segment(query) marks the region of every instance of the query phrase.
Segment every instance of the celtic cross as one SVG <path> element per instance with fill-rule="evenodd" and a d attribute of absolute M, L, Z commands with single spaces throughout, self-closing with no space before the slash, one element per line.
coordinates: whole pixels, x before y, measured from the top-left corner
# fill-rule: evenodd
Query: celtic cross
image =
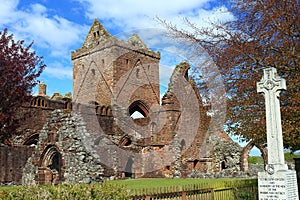
<path fill-rule="evenodd" d="M 281 121 L 280 107 L 279 96 L 281 90 L 286 90 L 286 80 L 278 76 L 275 68 L 272 67 L 264 69 L 264 75 L 261 81 L 257 82 L 257 93 L 263 93 L 265 99 L 266 117 L 267 138 L 268 156 L 268 164 L 267 169 L 271 167 L 273 171 L 284 170 L 288 168 L 285 164 L 284 159 L 283 143 Z"/>

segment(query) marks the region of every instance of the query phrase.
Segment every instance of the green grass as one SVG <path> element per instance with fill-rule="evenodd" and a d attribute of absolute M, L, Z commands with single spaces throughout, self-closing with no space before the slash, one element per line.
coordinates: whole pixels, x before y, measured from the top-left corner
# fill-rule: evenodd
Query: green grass
<path fill-rule="evenodd" d="M 133 195 L 141 195 L 147 193 L 156 193 L 156 191 L 181 191 L 182 188 L 186 188 L 183 190 L 191 190 L 188 188 L 192 188 L 204 189 L 208 189 L 213 188 L 214 190 L 215 199 L 219 199 L 234 200 L 236 195 L 242 199 L 253 199 L 257 193 L 257 189 L 253 188 L 253 184 L 257 187 L 257 179 L 228 178 L 212 179 L 176 179 L 164 179 L 156 178 L 154 179 L 140 179 L 109 181 L 109 183 L 114 184 L 120 184 L 124 186 Z M 208 193 L 198 194 L 194 197 L 201 197 L 205 198 L 210 195 L 209 191 Z M 251 196 L 251 198 L 246 197 L 245 195 Z"/>
<path fill-rule="evenodd" d="M 230 182 L 240 180 L 244 180 L 246 179 L 238 178 L 229 178 L 209 179 L 204 179 L 184 178 L 174 179 L 154 178 L 148 178 L 150 179 L 144 178 L 146 179 L 132 179 L 120 180 L 106 181 L 112 184 L 117 184 L 126 186 L 127 189 L 145 189 L 163 187 L 184 186 L 188 185 L 201 184 L 217 184 L 226 182 Z M 3 190 L 15 190 L 23 186 L 3 186 L 5 187 L 0 187 L 0 191 Z"/>
<path fill-rule="evenodd" d="M 197 179 L 185 178 L 174 179 L 155 178 L 151 179 L 130 179 L 124 180 L 106 181 L 106 185 L 110 187 L 103 192 L 97 193 L 98 195 L 111 194 L 114 188 L 123 188 L 124 196 L 128 191 L 132 195 L 139 195 L 147 193 L 150 191 L 162 191 L 161 189 L 166 192 L 175 191 L 199 189 L 206 189 L 213 188 L 215 197 L 217 199 L 224 199 L 225 196 L 227 200 L 234 200 L 236 195 L 241 196 L 243 200 L 246 193 L 247 194 L 253 196 L 258 192 L 256 190 L 252 191 L 253 184 L 257 187 L 257 179 L 231 178 L 205 179 Z M 52 197 L 56 195 L 60 196 L 65 195 L 66 197 L 72 195 L 75 197 L 87 195 L 86 192 L 99 187 L 99 184 L 90 185 L 84 184 L 69 184 L 71 185 L 48 186 L 38 186 L 40 187 L 27 188 L 20 186 L 0 187 L 0 200 L 6 195 L 12 193 L 20 197 L 19 199 L 25 195 L 27 195 L 28 199 L 41 193 L 41 192 L 45 192 Z M 204 193 L 202 194 L 196 194 L 205 196 L 211 193 Z M 59 197 L 63 199 L 69 199 L 67 198 Z M 249 191 L 246 191 L 247 187 Z"/>
<path fill-rule="evenodd" d="M 189 178 L 169 179 L 158 178 L 155 178 L 151 179 L 135 179 L 119 180 L 109 181 L 109 183 L 114 184 L 118 184 L 125 185 L 127 189 L 145 189 L 162 187 L 181 186 L 191 185 L 198 184 L 207 184 L 212 185 L 221 183 L 235 181 L 240 180 L 244 180 L 246 179 L 234 178 L 230 178 L 210 179 L 195 179 Z"/>

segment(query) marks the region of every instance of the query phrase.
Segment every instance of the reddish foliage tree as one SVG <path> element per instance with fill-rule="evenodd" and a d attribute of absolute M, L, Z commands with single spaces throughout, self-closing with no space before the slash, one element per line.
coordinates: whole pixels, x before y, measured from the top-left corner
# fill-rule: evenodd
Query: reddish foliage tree
<path fill-rule="evenodd" d="M 180 30 L 171 24 L 164 21 L 160 20 L 170 31 L 171 36 L 177 39 L 185 41 L 189 41 L 189 47 L 194 49 L 196 55 L 203 56 L 203 51 L 199 51 L 199 46 L 205 49 L 219 67 L 220 72 L 223 76 L 228 97 L 227 104 L 227 117 L 226 128 L 229 133 L 239 136 L 242 141 L 252 141 L 257 144 L 266 145 L 265 107 L 263 95 L 256 93 L 256 82 L 262 78 L 263 68 L 270 66 L 276 67 L 279 75 L 287 80 L 287 92 L 282 92 L 280 98 L 281 102 L 284 146 L 294 151 L 300 149 L 300 81 L 299 83 L 300 71 L 299 61 L 300 55 L 300 5 L 299 0 L 287 0 L 283 1 L 271 0 L 241 0 L 232 2 L 229 7 L 235 17 L 234 20 L 220 23 L 212 23 L 210 28 L 199 28 L 194 24 L 187 20 L 187 24 L 193 29 L 190 31 Z"/>
<path fill-rule="evenodd" d="M 45 66 L 42 60 L 42 57 L 35 56 L 35 52 L 30 50 L 33 44 L 33 42 L 26 47 L 25 48 L 23 40 L 15 41 L 12 34 L 8 34 L 8 30 L 6 29 L 0 33 L 0 103 L 0 141 L 8 137 L 13 133 L 14 127 L 13 121 L 16 110 L 30 98 L 32 89 L 38 82 L 36 79 L 42 72 Z"/>

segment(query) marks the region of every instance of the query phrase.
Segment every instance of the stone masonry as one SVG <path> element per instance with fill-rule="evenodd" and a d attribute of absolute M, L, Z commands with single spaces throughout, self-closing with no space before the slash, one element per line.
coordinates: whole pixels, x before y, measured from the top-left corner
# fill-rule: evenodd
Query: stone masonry
<path fill-rule="evenodd" d="M 239 154 L 242 150 L 219 128 L 209 129 L 210 117 L 207 113 L 209 107 L 203 106 L 201 97 L 194 81 L 188 74 L 190 67 L 189 63 L 184 62 L 177 65 L 170 79 L 169 88 L 160 101 L 159 76 L 159 70 L 160 52 L 150 51 L 137 34 L 133 34 L 127 41 L 120 41 L 108 33 L 98 20 L 95 20 L 91 27 L 81 48 L 72 52 L 73 72 L 73 95 L 67 94 L 63 96 L 58 93 L 53 94 L 50 98 L 46 93 L 46 86 L 43 82 L 39 87 L 38 96 L 32 98 L 20 111 L 20 118 L 21 124 L 12 138 L 6 142 L 7 145 L 27 149 L 19 170 L 22 170 L 22 176 L 8 179 L 9 175 L 1 177 L 1 182 L 13 182 L 27 184 L 56 184 L 60 183 L 95 182 L 107 179 L 150 177 L 187 177 L 196 171 L 203 173 L 216 173 L 228 168 L 234 171 L 240 170 L 240 161 Z M 1 153 L 0 168 L 1 175 L 9 165 L 1 161 L 4 157 L 11 162 L 18 162 Z M 225 146 L 232 145 L 237 150 L 231 153 Z M 136 112 L 140 113 L 143 117 L 135 119 L 131 115 Z M 12 153 L 18 150 L 11 152 L 10 157 L 18 157 Z"/>

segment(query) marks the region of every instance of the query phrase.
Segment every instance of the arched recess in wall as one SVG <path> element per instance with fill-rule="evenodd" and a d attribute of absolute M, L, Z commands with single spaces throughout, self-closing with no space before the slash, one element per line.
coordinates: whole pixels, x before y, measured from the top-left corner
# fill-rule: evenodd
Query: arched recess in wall
<path fill-rule="evenodd" d="M 72 110 L 72 101 L 69 100 L 65 102 L 64 107 L 64 108 L 68 110 Z"/>
<path fill-rule="evenodd" d="M 125 169 L 125 177 L 130 178 L 132 178 L 133 174 L 133 165 L 134 161 L 133 161 L 132 157 L 129 157 L 129 158 L 126 164 Z"/>
<path fill-rule="evenodd" d="M 48 106 L 47 99 L 46 99 L 43 97 L 33 97 L 33 98 L 30 103 L 30 106 L 37 107 L 46 107 Z"/>
<path fill-rule="evenodd" d="M 127 135 L 126 135 L 122 137 L 119 142 L 119 146 L 124 147 L 130 146 L 132 143 L 132 142 L 131 138 Z"/>
<path fill-rule="evenodd" d="M 35 106 L 36 102 L 36 98 L 32 98 L 30 104 L 30 106 Z"/>
<path fill-rule="evenodd" d="M 135 65 L 135 78 L 140 79 L 141 78 L 142 68 L 142 64 L 140 60 L 141 59 L 138 59 Z"/>
<path fill-rule="evenodd" d="M 148 117 L 149 113 L 149 109 L 144 102 L 143 102 L 139 100 L 138 100 L 134 102 L 133 102 L 129 107 L 128 111 L 130 116 L 132 116 L 134 119 L 134 115 L 139 116 L 141 116 L 136 118 L 139 118 Z"/>
<path fill-rule="evenodd" d="M 93 114 L 93 112 L 97 113 L 97 107 L 100 105 L 95 101 L 89 101 L 88 104 L 89 104 L 88 107 L 92 110 L 90 110 Z"/>
<path fill-rule="evenodd" d="M 39 138 L 39 134 L 34 134 L 30 136 L 24 140 L 23 145 L 29 146 L 36 145 L 37 145 Z"/>
<path fill-rule="evenodd" d="M 39 165 L 39 176 L 38 180 L 40 183 L 49 184 L 57 184 L 61 183 L 63 177 L 62 172 L 62 167 L 63 165 L 62 160 L 62 156 L 58 149 L 55 145 L 50 145 L 46 147 L 41 155 Z"/>

